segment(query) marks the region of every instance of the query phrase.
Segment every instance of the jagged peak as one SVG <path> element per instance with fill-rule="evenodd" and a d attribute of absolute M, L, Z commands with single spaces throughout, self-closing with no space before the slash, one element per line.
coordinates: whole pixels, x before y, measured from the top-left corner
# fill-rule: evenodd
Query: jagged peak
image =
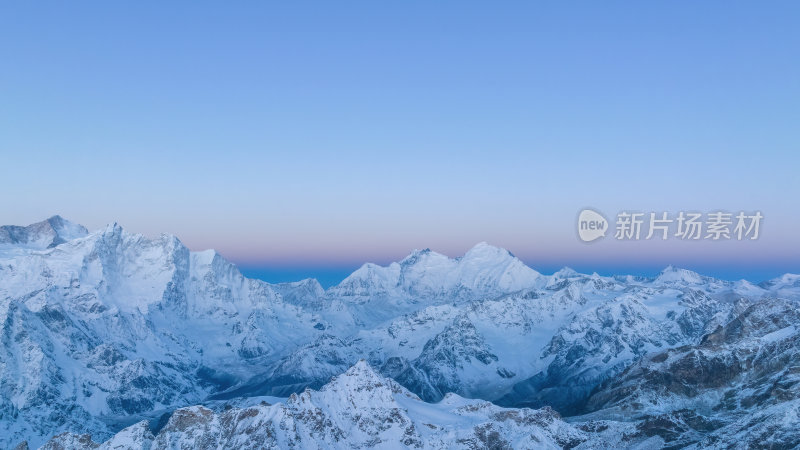
<path fill-rule="evenodd" d="M 186 247 L 176 235 L 169 233 L 162 233 L 154 238 L 150 238 L 140 233 L 133 233 L 128 231 L 116 221 L 90 234 L 90 236 L 95 236 L 100 239 L 109 240 L 132 240 L 155 244 L 159 243 L 169 247 L 182 248 Z M 212 249 L 203 252 L 209 252 L 209 260 L 213 257 L 216 252 Z M 195 253 L 202 253 L 200 252 L 192 252 Z"/>
<path fill-rule="evenodd" d="M 101 230 L 101 234 L 110 235 L 122 235 L 125 231 L 119 223 L 115 221 L 115 222 L 107 224 L 105 228 Z"/>
<path fill-rule="evenodd" d="M 124 240 L 135 240 L 150 241 L 141 234 L 131 233 L 127 232 L 117 221 L 107 224 L 105 227 L 93 232 L 88 236 L 94 237 L 96 241 L 108 243 L 110 244 L 120 242 Z"/>
<path fill-rule="evenodd" d="M 421 263 L 426 263 L 432 261 L 439 261 L 441 262 L 450 260 L 448 256 L 432 251 L 429 247 L 421 250 L 415 249 L 398 264 L 403 267 L 415 266 Z"/>

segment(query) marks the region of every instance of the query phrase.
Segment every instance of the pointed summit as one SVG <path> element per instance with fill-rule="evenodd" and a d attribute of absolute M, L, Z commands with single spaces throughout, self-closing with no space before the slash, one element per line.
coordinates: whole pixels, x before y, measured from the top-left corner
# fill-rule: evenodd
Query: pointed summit
<path fill-rule="evenodd" d="M 361 359 L 343 374 L 333 377 L 329 383 L 320 390 L 321 393 L 334 393 L 343 394 L 352 399 L 357 397 L 367 399 L 371 401 L 382 398 L 386 402 L 393 402 L 392 398 L 392 394 L 405 394 L 410 397 L 416 397 L 396 382 L 380 375 L 363 359 Z"/>
<path fill-rule="evenodd" d="M 54 228 L 66 226 L 76 226 L 71 222 L 70 222 L 59 215 L 54 215 L 44 221 L 48 222 Z"/>
<path fill-rule="evenodd" d="M 58 215 L 55 215 L 46 220 L 46 221 L 62 242 L 68 241 L 84 237 L 88 235 L 88 230 L 81 225 L 69 221 Z"/>
<path fill-rule="evenodd" d="M 382 377 L 375 372 L 366 360 L 362 358 L 354 364 L 351 368 L 346 371 L 344 375 L 350 377 L 355 376 L 361 378 L 365 377 L 373 379 L 382 379 Z"/>
<path fill-rule="evenodd" d="M 70 222 L 58 215 L 55 215 L 45 220 L 26 226 L 7 225 L 0 227 L 0 245 L 5 244 L 11 246 L 37 250 L 41 250 L 54 247 L 63 243 L 69 241 L 87 236 L 88 232 L 83 226 Z"/>
<path fill-rule="evenodd" d="M 397 263 L 393 263 L 386 267 L 371 263 L 366 263 L 347 277 L 340 283 L 329 290 L 333 294 L 346 297 L 364 297 L 392 292 L 397 287 L 401 269 L 401 265 Z"/>

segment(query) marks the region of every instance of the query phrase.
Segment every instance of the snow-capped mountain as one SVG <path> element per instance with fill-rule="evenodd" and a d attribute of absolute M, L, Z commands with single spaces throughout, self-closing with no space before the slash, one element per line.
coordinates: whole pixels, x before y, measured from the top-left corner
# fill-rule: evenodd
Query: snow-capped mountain
<path fill-rule="evenodd" d="M 403 260 L 384 267 L 367 263 L 338 285 L 325 291 L 315 279 L 275 285 L 247 278 L 215 251 L 190 252 L 175 236 L 163 235 L 151 240 L 113 225 L 90 233 L 58 216 L 27 227 L 0 226 L 0 446 L 11 447 L 24 440 L 35 448 L 57 433 L 70 432 L 50 444 L 88 445 L 110 439 L 135 439 L 159 449 L 202 438 L 212 447 L 234 445 L 250 427 L 296 423 L 309 414 L 327 418 L 318 430 L 292 436 L 251 430 L 278 446 L 317 438 L 333 447 L 345 446 L 334 438 L 361 423 L 354 414 L 324 399 L 332 389 L 360 391 L 357 381 L 344 387 L 330 380 L 383 379 L 393 395 L 374 394 L 382 409 L 404 411 L 389 428 L 361 435 L 363 447 L 386 443 L 446 447 L 462 440 L 484 447 L 473 422 L 460 422 L 453 405 L 488 408 L 479 420 L 503 436 L 529 436 L 495 418 L 499 411 L 542 415 L 526 408 L 551 408 L 569 418 L 571 426 L 559 421 L 559 430 L 586 434 L 575 443 L 613 442 L 592 426 L 625 434 L 630 439 L 613 445 L 727 445 L 755 436 L 760 423 L 747 418 L 757 408 L 767 422 L 790 424 L 778 443 L 783 446 L 799 436 L 788 429 L 796 425 L 795 352 L 800 321 L 796 313 L 800 294 L 800 277 L 790 274 L 757 285 L 745 281 L 727 282 L 670 266 L 655 278 L 585 275 L 566 268 L 552 275 L 541 275 L 504 250 L 482 243 L 455 260 L 428 250 L 416 251 Z M 728 374 L 708 385 L 691 376 L 693 370 Z M 265 396 L 285 398 L 272 405 L 240 405 Z M 541 432 L 541 442 L 558 446 L 573 445 Z M 770 401 L 756 400 L 739 387 L 769 394 Z M 303 397 L 315 408 L 312 413 L 295 409 Z M 182 423 L 175 433 L 161 437 L 173 419 Z M 207 410 L 220 402 L 235 405 L 231 411 Z M 633 389 L 641 380 L 652 380 L 648 389 Z M 204 423 L 202 433 L 186 425 Z M 511 447 L 524 447 L 523 441 L 510 440 Z M 727 403 L 711 401 L 732 394 Z"/>
<path fill-rule="evenodd" d="M 647 423 L 658 423 L 671 445 L 684 445 L 698 440 L 701 447 L 739 443 L 750 447 L 793 448 L 800 444 L 798 416 L 800 409 L 800 309 L 797 301 L 766 298 L 756 302 L 738 304 L 729 321 L 704 336 L 698 345 L 673 348 L 649 354 L 628 367 L 620 376 L 606 380 L 587 400 L 585 411 L 591 411 L 586 417 L 625 417 Z"/>
<path fill-rule="evenodd" d="M 329 297 L 343 302 L 360 328 L 374 326 L 399 315 L 416 311 L 422 306 L 466 301 L 496 296 L 534 286 L 541 278 L 540 274 L 527 266 L 509 252 L 480 242 L 462 257 L 453 259 L 428 249 L 415 251 L 400 262 L 384 267 L 369 263 L 362 266 L 338 285 L 331 288 L 327 293 Z"/>
<path fill-rule="evenodd" d="M 514 292 L 534 285 L 540 274 L 526 266 L 517 258 L 508 251 L 491 246 L 484 242 L 476 245 L 462 257 L 453 259 L 427 249 L 414 252 L 399 263 L 393 263 L 386 267 L 366 264 L 357 270 L 338 285 L 331 289 L 331 293 L 339 297 L 368 300 L 377 296 L 412 297 L 417 300 L 443 298 L 451 301 L 454 297 L 471 298 L 501 292 Z"/>
<path fill-rule="evenodd" d="M 307 390 L 275 404 L 262 402 L 243 408 L 227 408 L 217 411 L 201 406 L 178 409 L 157 433 L 153 433 L 149 424 L 143 421 L 124 429 L 99 446 L 88 435 L 60 434 L 45 445 L 45 449 L 81 449 L 220 448 L 260 449 L 265 448 L 407 448 L 430 449 L 516 448 L 525 449 L 591 448 L 619 444 L 626 426 L 600 421 L 591 423 L 588 429 L 606 428 L 605 432 L 597 433 L 564 422 L 554 410 L 505 409 L 484 401 L 467 399 L 451 394 L 437 404 L 426 403 L 394 381 L 379 376 L 363 360 L 316 391 Z"/>
<path fill-rule="evenodd" d="M 0 258 L 0 321 L 3 325 L 0 371 L 0 432 L 6 445 L 15 440 L 41 441 L 57 429 L 88 430 L 101 435 L 139 415 L 195 403 L 249 375 L 271 357 L 276 358 L 296 348 L 298 341 L 310 340 L 320 332 L 313 327 L 318 320 L 298 306 L 284 301 L 270 284 L 244 278 L 234 266 L 212 251 L 191 253 L 173 236 L 164 235 L 152 240 L 128 233 L 116 224 L 85 236 L 73 235 L 73 239 L 54 246 L 31 246 L 27 243 L 43 241 L 34 235 L 10 257 Z M 44 230 L 43 236 L 49 237 L 49 228 L 39 223 L 26 229 Z M 292 285 L 280 288 L 286 293 L 292 293 Z"/>
<path fill-rule="evenodd" d="M 10 251 L 14 254 L 14 250 L 34 249 L 39 250 L 53 247 L 70 240 L 86 236 L 88 232 L 85 228 L 65 220 L 59 216 L 54 216 L 46 220 L 25 227 L 9 225 L 0 226 L 0 251 Z"/>

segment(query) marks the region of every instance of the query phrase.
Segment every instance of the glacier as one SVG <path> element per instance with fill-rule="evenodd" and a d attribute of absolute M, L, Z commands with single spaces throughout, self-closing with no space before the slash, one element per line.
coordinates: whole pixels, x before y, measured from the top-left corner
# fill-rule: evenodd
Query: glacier
<path fill-rule="evenodd" d="M 482 242 L 457 259 L 424 249 L 386 267 L 367 263 L 337 285 L 325 290 L 315 279 L 276 284 L 246 278 L 216 251 L 191 252 L 171 234 L 149 239 L 114 224 L 92 232 L 57 216 L 31 226 L 0 226 L 0 445 L 58 448 L 206 448 L 252 447 L 361 448 L 365 447 L 462 448 L 754 447 L 791 448 L 800 445 L 798 410 L 800 402 L 800 314 L 800 276 L 790 274 L 762 283 L 721 280 L 670 266 L 654 278 L 581 274 L 567 268 L 548 276 L 531 269 L 508 251 Z"/>

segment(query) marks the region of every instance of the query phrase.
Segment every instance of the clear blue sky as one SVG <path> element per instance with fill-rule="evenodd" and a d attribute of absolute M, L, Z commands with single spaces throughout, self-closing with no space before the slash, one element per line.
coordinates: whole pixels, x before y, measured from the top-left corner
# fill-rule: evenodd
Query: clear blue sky
<path fill-rule="evenodd" d="M 424 246 L 456 257 L 480 240 L 507 248 L 537 269 L 551 271 L 565 264 L 590 272 L 652 271 L 671 263 L 730 277 L 762 278 L 786 271 L 799 272 L 800 111 L 800 3 L 796 2 L 364 2 L 44 2 L 0 3 L 0 215 L 3 223 L 25 224 L 56 214 L 95 228 L 116 220 L 129 230 L 151 235 L 171 231 L 193 249 L 214 248 L 243 266 L 297 271 L 342 273 L 365 261 L 388 262 Z M 765 216 L 762 238 L 758 242 L 708 245 L 603 242 L 589 246 L 576 241 L 574 223 L 577 211 L 587 205 L 603 211 L 761 210 Z"/>

